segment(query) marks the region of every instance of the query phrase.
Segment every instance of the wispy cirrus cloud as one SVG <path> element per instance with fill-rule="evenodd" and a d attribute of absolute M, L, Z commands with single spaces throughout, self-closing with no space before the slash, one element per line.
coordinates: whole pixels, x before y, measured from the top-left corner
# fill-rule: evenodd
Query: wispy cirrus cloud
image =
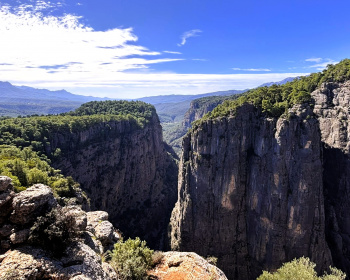
<path fill-rule="evenodd" d="M 179 55 L 183 53 L 175 51 L 163 51 L 163 53 L 174 54 L 179 54 Z"/>
<path fill-rule="evenodd" d="M 313 62 L 320 63 L 322 60 L 322 58 L 309 58 L 304 60 L 307 62 Z"/>
<path fill-rule="evenodd" d="M 339 62 L 332 59 L 326 58 L 309 58 L 304 60 L 307 62 L 316 63 L 308 66 L 306 67 L 309 68 L 316 68 L 316 70 L 320 70 L 320 71 L 325 69 L 329 64 L 335 64 Z"/>
<path fill-rule="evenodd" d="M 194 29 L 189 31 L 188 31 L 184 33 L 183 34 L 181 37 L 182 42 L 178 44 L 178 46 L 182 46 L 186 44 L 188 38 L 195 37 L 199 36 L 199 33 L 203 32 L 202 31 L 198 29 Z"/>
<path fill-rule="evenodd" d="M 243 71 L 258 72 L 269 72 L 272 70 L 265 68 L 232 68 L 232 70 L 239 71 Z"/>

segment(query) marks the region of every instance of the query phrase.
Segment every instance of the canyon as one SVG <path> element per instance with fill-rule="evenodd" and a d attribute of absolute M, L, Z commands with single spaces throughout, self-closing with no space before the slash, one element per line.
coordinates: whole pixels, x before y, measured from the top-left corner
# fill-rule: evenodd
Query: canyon
<path fill-rule="evenodd" d="M 325 83 L 311 94 L 314 103 L 297 105 L 289 109 L 289 113 L 278 118 L 266 118 L 259 109 L 252 105 L 247 104 L 238 108 L 235 116 L 204 120 L 190 131 L 184 138 L 182 156 L 179 168 L 179 179 L 178 200 L 172 214 L 171 223 L 171 245 L 174 250 L 194 251 L 202 255 L 214 255 L 218 257 L 218 266 L 223 269 L 229 279 L 254 279 L 264 270 L 276 269 L 284 262 L 297 257 L 308 256 L 316 263 L 319 271 L 326 269 L 330 265 L 334 265 L 349 274 L 349 213 L 349 135 L 349 110 L 350 83 Z"/>
<path fill-rule="evenodd" d="M 122 115 L 101 110 L 99 102 L 88 104 L 79 111 L 84 113 L 36 119 L 43 129 L 41 135 L 26 139 L 12 131 L 11 127 L 2 126 L 4 136 L 0 143 L 8 145 L 9 139 L 25 139 L 19 143 L 40 147 L 54 169 L 60 169 L 65 176 L 72 176 L 90 200 L 90 204 L 82 203 L 83 210 L 104 211 L 101 220 L 110 221 L 110 228 L 114 227 L 126 237 L 142 237 L 152 249 L 179 251 L 195 253 L 174 253 L 175 259 L 199 260 L 199 255 L 204 257 L 213 256 L 218 259 L 217 265 L 230 280 L 255 279 L 265 270 L 273 271 L 292 259 L 307 256 L 316 264 L 318 273 L 327 269 L 331 264 L 350 275 L 350 85 L 349 79 L 341 81 L 322 80 L 329 73 L 325 71 L 322 75 L 308 78 L 310 91 L 288 89 L 288 103 L 277 94 L 270 96 L 279 87 L 257 89 L 266 95 L 255 95 L 254 91 L 225 99 L 226 103 L 220 98 L 208 100 L 200 105 L 194 102 L 185 117 L 184 127 L 192 126 L 183 138 L 181 156 L 178 166 L 173 150 L 163 140 L 161 123 L 154 107 L 144 103 L 112 102 L 108 104 L 121 106 Z M 10 223 L 11 227 L 1 238 L 2 250 L 15 249 L 17 245 L 9 237 L 13 235 L 19 239 L 29 228 L 22 225 L 15 214 L 14 200 L 26 192 L 15 194 L 9 181 L 5 184 L 0 215 L 1 229 L 5 231 Z M 173 267 L 173 253 L 167 253 L 170 263 L 161 268 L 167 270 Z M 54 130 L 46 131 L 47 120 L 53 124 Z M 99 273 L 103 276 L 107 271 L 97 265 Z M 296 80 L 296 87 L 302 85 L 305 80 Z M 134 110 L 130 117 L 125 108 Z M 56 205 L 50 192 L 50 201 Z M 119 238 L 113 237 L 109 245 Z M 208 265 L 201 260 L 203 268 Z M 219 270 L 216 274 L 225 277 Z M 74 211 L 80 212 L 75 204 Z M 349 61 L 343 63 L 349 68 Z M 269 104 L 274 97 L 277 101 Z M 86 231 L 85 225 L 81 231 Z"/>

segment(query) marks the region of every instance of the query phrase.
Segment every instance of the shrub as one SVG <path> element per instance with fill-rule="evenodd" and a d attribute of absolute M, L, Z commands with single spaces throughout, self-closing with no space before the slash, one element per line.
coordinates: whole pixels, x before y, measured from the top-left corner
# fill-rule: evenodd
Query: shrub
<path fill-rule="evenodd" d="M 208 263 L 213 265 L 216 266 L 217 264 L 218 258 L 214 256 L 207 256 L 206 260 L 207 260 Z"/>
<path fill-rule="evenodd" d="M 70 214 L 68 208 L 64 207 L 57 207 L 47 214 L 48 215 L 38 217 L 36 221 L 32 227 L 30 231 L 29 242 L 32 244 L 37 245 L 53 252 L 54 255 L 58 257 L 61 256 L 69 244 L 71 242 L 75 240 L 79 237 L 81 233 L 77 229 L 75 218 L 74 216 Z"/>
<path fill-rule="evenodd" d="M 146 241 L 141 241 L 138 237 L 135 239 L 129 239 L 124 242 L 119 242 L 114 245 L 114 249 L 111 254 L 111 264 L 113 268 L 117 271 L 122 280 L 132 280 L 145 279 L 147 270 L 151 268 L 152 264 L 152 259 L 153 251 L 146 246 Z"/>
<path fill-rule="evenodd" d="M 345 273 L 338 269 L 330 267 L 331 274 L 326 273 L 322 276 L 318 277 L 316 272 L 314 268 L 315 268 L 316 264 L 311 262 L 309 258 L 301 257 L 290 262 L 286 263 L 274 273 L 270 273 L 266 271 L 263 271 L 263 274 L 256 279 L 259 280 L 344 280 L 346 277 Z"/>
<path fill-rule="evenodd" d="M 156 266 L 157 264 L 161 263 L 161 262 L 163 258 L 164 257 L 163 252 L 159 251 L 155 251 L 152 256 L 152 266 Z"/>

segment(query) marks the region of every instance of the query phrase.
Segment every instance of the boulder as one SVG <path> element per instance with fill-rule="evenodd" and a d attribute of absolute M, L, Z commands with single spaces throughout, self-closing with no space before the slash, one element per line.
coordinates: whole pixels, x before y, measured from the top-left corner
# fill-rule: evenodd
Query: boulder
<path fill-rule="evenodd" d="M 0 239 L 8 236 L 11 235 L 13 228 L 13 226 L 8 224 L 5 225 L 4 224 L 1 228 L 0 226 Z"/>
<path fill-rule="evenodd" d="M 67 207 L 63 207 L 62 212 L 64 213 L 66 221 L 70 221 L 69 225 L 72 231 L 77 232 L 82 232 L 86 230 L 87 224 L 87 217 L 86 212 L 82 210 L 79 206 L 65 206 Z"/>
<path fill-rule="evenodd" d="M 5 257 L 0 264 L 0 279 L 14 279 L 18 280 L 35 279 L 46 279 L 67 280 L 70 278 L 64 276 L 60 271 L 62 269 L 62 265 L 57 261 L 49 258 L 49 257 L 45 251 L 27 246 L 8 252 Z"/>
<path fill-rule="evenodd" d="M 46 213 L 50 211 L 57 203 L 53 195 L 51 188 L 42 184 L 36 184 L 31 187 L 20 193 L 14 198 L 12 203 L 13 211 L 10 218 L 10 221 L 15 224 L 25 225 L 35 221 L 38 216 L 42 216 Z"/>
<path fill-rule="evenodd" d="M 6 176 L 0 176 L 0 192 L 2 192 L 6 191 L 11 188 L 13 191 L 13 186 L 11 185 L 12 179 Z"/>
<path fill-rule="evenodd" d="M 61 271 L 66 275 L 70 275 L 71 279 L 86 279 L 103 280 L 110 279 L 107 273 L 103 270 L 101 257 L 96 254 L 89 246 L 80 242 L 76 242 L 71 244 L 66 250 L 65 255 L 61 260 L 65 268 Z"/>
<path fill-rule="evenodd" d="M 113 237 L 114 229 L 112 224 L 108 221 L 102 221 L 102 222 L 98 224 L 95 228 L 95 236 L 101 241 L 104 246 L 113 243 Z"/>
<path fill-rule="evenodd" d="M 11 234 L 10 236 L 10 240 L 12 243 L 13 244 L 18 244 L 23 243 L 28 240 L 29 235 L 30 231 L 29 229 L 25 229 Z"/>
<path fill-rule="evenodd" d="M 152 279 L 164 280 L 179 279 L 187 280 L 194 279 L 209 280 L 213 279 L 220 280 L 227 280 L 227 278 L 223 272 L 220 269 L 213 265 L 203 258 L 196 254 L 191 252 L 165 252 L 161 260 L 153 269 L 148 272 L 149 277 Z"/>
<path fill-rule="evenodd" d="M 11 183 L 12 180 L 9 177 L 5 176 L 0 176 L 0 225 L 5 222 L 6 218 L 12 211 L 12 202 L 14 195 L 15 197 L 14 189 Z"/>

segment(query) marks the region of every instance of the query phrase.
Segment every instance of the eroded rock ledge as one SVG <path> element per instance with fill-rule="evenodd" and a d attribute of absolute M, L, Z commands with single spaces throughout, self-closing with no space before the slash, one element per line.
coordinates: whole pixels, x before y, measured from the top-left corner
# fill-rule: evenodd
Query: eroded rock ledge
<path fill-rule="evenodd" d="M 108 215 L 105 211 L 85 212 L 78 205 L 59 206 L 50 188 L 41 184 L 37 184 L 16 195 L 9 177 L 0 176 L 0 211 L 1 215 L 0 226 L 0 254 L 0 278 L 13 277 L 9 279 L 55 279 L 59 280 L 74 279 L 94 279 L 109 280 L 118 279 L 117 275 L 108 263 L 102 262 L 101 257 L 106 250 L 110 249 L 113 244 L 119 240 L 120 235 L 108 220 Z M 38 218 L 47 215 L 51 210 L 56 210 L 63 215 L 61 219 L 69 222 L 68 230 L 77 233 L 74 239 L 70 240 L 62 254 L 58 256 L 54 252 L 41 248 L 40 244 L 31 242 L 31 229 Z"/>

